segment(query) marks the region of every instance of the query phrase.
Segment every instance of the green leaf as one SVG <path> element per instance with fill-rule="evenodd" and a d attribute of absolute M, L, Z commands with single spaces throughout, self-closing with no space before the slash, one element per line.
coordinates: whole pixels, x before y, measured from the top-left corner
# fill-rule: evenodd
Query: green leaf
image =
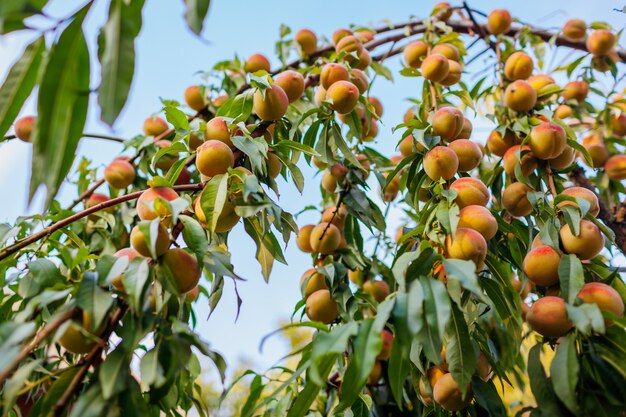
<path fill-rule="evenodd" d="M 269 148 L 267 143 L 263 137 L 254 138 L 243 136 L 235 136 L 231 138 L 232 143 L 241 151 L 248 156 L 254 173 L 259 174 L 263 176 L 267 176 L 267 167 L 266 163 L 267 157 L 267 153 Z"/>
<path fill-rule="evenodd" d="M 182 232 L 183 238 L 188 247 L 193 251 L 198 259 L 202 259 L 209 248 L 207 237 L 203 228 L 197 220 L 189 216 L 181 215 L 179 218 L 183 225 L 183 230 Z"/>
<path fill-rule="evenodd" d="M 122 347 L 119 347 L 107 356 L 105 361 L 99 366 L 99 380 L 102 391 L 103 398 L 108 401 L 113 395 L 122 391 L 125 387 L 125 374 L 122 370 L 127 370 L 129 365 L 129 357 Z"/>
<path fill-rule="evenodd" d="M 164 107 L 166 119 L 177 129 L 191 130 L 191 126 L 185 113 L 178 108 L 172 105 L 168 105 Z"/>
<path fill-rule="evenodd" d="M 125 274 L 123 275 L 122 280 L 124 287 L 129 296 L 129 298 L 137 308 L 141 308 L 141 302 L 150 271 L 150 267 L 146 258 L 136 257 L 130 264 Z"/>
<path fill-rule="evenodd" d="M 197 36 L 202 32 L 204 21 L 207 15 L 210 4 L 210 0 L 185 0 L 186 9 L 185 13 L 185 17 L 188 26 Z"/>
<path fill-rule="evenodd" d="M 101 67 L 101 83 L 98 89 L 98 100 L 101 110 L 101 118 L 105 123 L 112 125 L 118 117 L 126 102 L 133 78 L 135 63 L 135 39 L 139 34 L 142 24 L 142 11 L 144 0 L 125 1 L 121 0 L 112 0 L 109 7 L 108 20 L 101 30 L 99 37 L 99 56 Z"/>
<path fill-rule="evenodd" d="M 218 116 L 232 118 L 234 124 L 238 121 L 244 121 L 252 114 L 253 97 L 253 93 L 250 91 L 234 96 L 225 102 L 219 109 L 216 114 L 216 118 Z"/>
<path fill-rule="evenodd" d="M 564 254 L 561 258 L 558 270 L 561 291 L 563 298 L 570 304 L 572 305 L 578 294 L 584 285 L 584 273 L 582 264 L 576 255 L 571 254 L 567 255 Z"/>
<path fill-rule="evenodd" d="M 58 268 L 53 262 L 47 259 L 36 259 L 27 264 L 29 273 L 20 280 L 18 290 L 19 295 L 24 298 L 29 298 L 39 294 L 44 290 L 52 287 L 58 284 L 63 284 L 65 280 Z"/>
<path fill-rule="evenodd" d="M 489 417 L 505 417 L 508 415 L 506 409 L 498 392 L 492 380 L 486 382 L 475 376 L 472 381 L 472 391 L 478 405 L 480 406 L 488 412 Z"/>
<path fill-rule="evenodd" d="M 452 304 L 452 313 L 447 327 L 446 350 L 446 360 L 449 366 L 449 370 L 453 378 L 458 384 L 461 390 L 463 396 L 465 396 L 476 368 L 477 361 L 477 357 L 463 313 L 455 304 Z"/>
<path fill-rule="evenodd" d="M 307 382 L 302 390 L 298 394 L 290 409 L 286 417 L 304 417 L 307 413 L 311 405 L 316 399 L 322 387 L 311 382 Z M 334 364 L 334 358 L 330 356 L 324 359 L 320 367 L 320 375 L 323 380 L 327 379 Z"/>
<path fill-rule="evenodd" d="M 90 273 L 86 273 L 81 281 L 76 294 L 77 302 L 80 308 L 90 313 L 93 318 L 92 329 L 86 329 L 92 331 L 96 329 L 102 321 L 113 303 L 113 299 L 109 293 L 101 289 L 98 285 L 96 274 Z"/>
<path fill-rule="evenodd" d="M 45 185 L 47 191 L 45 206 L 48 207 L 72 165 L 76 153 L 76 149 L 85 125 L 89 101 L 90 75 L 89 51 L 81 27 L 86 14 L 92 3 L 90 3 L 74 15 L 74 19 L 61 34 L 58 41 L 51 49 L 45 68 L 38 95 L 38 121 L 33 137 L 32 169 L 29 198 L 32 199 L 40 185 Z"/>
<path fill-rule="evenodd" d="M 47 3 L 47 0 L 10 0 L 8 1 L 0 1 L 0 34 L 5 34 L 10 32 L 27 28 L 24 22 L 25 19 L 33 15 L 41 12 L 43 8 Z"/>
<path fill-rule="evenodd" d="M 570 411 L 577 415 L 579 407 L 578 404 L 578 397 L 576 388 L 578 383 L 579 369 L 579 365 L 576 347 L 576 337 L 574 333 L 570 333 L 566 337 L 562 338 L 556 349 L 556 353 L 552 361 L 550 368 L 550 374 L 554 390 L 559 399 L 563 402 Z"/>
<path fill-rule="evenodd" d="M 403 386 L 411 368 L 409 364 L 410 360 L 411 339 L 408 334 L 409 325 L 408 323 L 409 305 L 410 299 L 408 294 L 404 293 L 397 294 L 392 315 L 392 319 L 396 329 L 395 336 L 388 364 L 387 374 L 389 383 L 394 399 L 401 409 L 403 401 Z"/>
<path fill-rule="evenodd" d="M 4 82 L 0 88 L 0 138 L 4 137 L 10 126 L 17 116 L 24 103 L 31 93 L 37 81 L 37 77 L 42 61 L 43 53 L 45 50 L 45 42 L 43 37 L 39 37 L 33 42 L 27 46 L 22 55 L 18 60 L 11 68 Z"/>
<path fill-rule="evenodd" d="M 163 374 L 164 373 L 163 369 L 158 360 L 158 346 L 146 353 L 141 360 L 140 367 L 141 381 L 143 385 L 153 386 L 157 388 L 163 385 L 166 380 Z"/>
<path fill-rule="evenodd" d="M 486 298 L 478 283 L 478 278 L 476 274 L 476 268 L 473 261 L 456 259 L 445 259 L 443 263 L 448 279 L 448 284 L 451 281 L 458 281 L 461 286 L 475 294 L 480 299 L 486 302 Z"/>
<path fill-rule="evenodd" d="M 378 74 L 390 81 L 393 81 L 393 77 L 391 71 L 386 67 L 376 61 L 372 61 L 370 65 L 376 74 Z"/>
<path fill-rule="evenodd" d="M 308 376 L 312 382 L 322 387 L 326 383 L 322 378 L 320 368 L 325 358 L 331 355 L 335 357 L 345 351 L 351 338 L 356 335 L 359 329 L 357 322 L 352 321 L 335 327 L 329 332 L 319 332 L 312 343 L 310 359 L 311 365 L 307 373 Z"/>
<path fill-rule="evenodd" d="M 538 406 L 542 411 L 546 415 L 553 417 L 563 416 L 563 414 L 560 409 L 557 398 L 551 385 L 549 380 L 546 375 L 540 359 L 540 355 L 542 350 L 542 344 L 538 343 L 530 350 L 528 358 L 528 374 L 530 381 L 530 386 Z"/>
<path fill-rule="evenodd" d="M 206 185 L 200 196 L 200 206 L 205 216 L 206 222 L 206 226 L 211 233 L 214 233 L 218 220 L 227 200 L 228 192 L 228 174 L 213 176 Z"/>

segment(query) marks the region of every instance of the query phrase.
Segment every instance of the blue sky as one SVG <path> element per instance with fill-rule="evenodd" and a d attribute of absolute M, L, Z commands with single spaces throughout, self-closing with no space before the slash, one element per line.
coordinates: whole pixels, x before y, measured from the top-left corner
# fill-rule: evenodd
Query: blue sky
<path fill-rule="evenodd" d="M 137 43 L 137 58 L 134 82 L 126 108 L 112 130 L 99 122 L 99 111 L 94 101 L 91 106 L 86 132 L 111 134 L 128 138 L 140 132 L 143 120 L 160 108 L 160 98 L 182 100 L 183 91 L 189 85 L 201 81 L 195 72 L 209 69 L 215 62 L 232 57 L 236 53 L 243 58 L 256 51 L 266 54 L 275 65 L 278 61 L 272 56 L 281 23 L 286 23 L 294 29 L 310 28 L 320 36 L 329 37 L 334 30 L 351 24 L 380 24 L 381 20 L 404 21 L 411 16 L 427 16 L 434 2 L 397 0 L 347 0 L 339 1 L 317 0 L 285 0 L 251 1 L 213 0 L 201 40 L 187 29 L 183 19 L 183 1 L 146 0 L 143 27 Z M 199 333 L 216 349 L 224 353 L 231 365 L 244 356 L 254 362 L 256 370 L 264 370 L 288 351 L 279 338 L 270 339 L 261 355 L 257 349 L 260 339 L 276 328 L 278 321 L 288 319 L 299 296 L 299 277 L 311 264 L 310 257 L 299 252 L 294 244 L 285 249 L 289 267 L 277 263 L 268 285 L 262 280 L 259 266 L 249 260 L 254 257 L 254 246 L 240 224 L 231 235 L 229 242 L 233 248 L 233 262 L 238 273 L 249 280 L 238 285 L 239 291 L 244 301 L 238 322 L 234 323 L 236 306 L 232 283 L 227 282 L 222 301 L 209 321 L 204 320 L 207 315 L 206 298 L 198 303 Z M 606 0 L 586 1 L 481 1 L 468 2 L 476 9 L 488 11 L 496 5 L 510 10 L 513 16 L 545 28 L 558 28 L 569 18 L 578 17 L 589 21 L 606 20 L 619 30 L 626 21 L 626 15 L 612 10 L 623 6 L 622 2 Z M 28 210 L 36 212 L 40 206 L 39 201 L 27 208 L 27 188 L 30 166 L 30 145 L 17 141 L 0 144 L 0 190 L 4 202 L 0 206 L 0 221 L 11 221 Z M 419 95 L 419 81 L 412 79 L 400 80 L 398 75 L 394 84 L 379 79 L 372 92 L 382 100 L 385 107 L 381 130 L 375 146 L 389 153 L 400 137 L 391 133 L 391 127 L 400 122 L 408 105 L 406 98 Z M 33 35 L 17 33 L 0 38 L 0 78 L 4 79 L 6 73 Z M 87 155 L 96 165 L 104 167 L 121 149 L 119 144 L 84 139 L 79 148 L 79 155 Z M 91 54 L 95 56 L 95 41 L 98 29 L 106 19 L 107 0 L 96 0 L 85 24 Z M 281 195 L 280 203 L 287 210 L 295 213 L 303 207 L 303 200 L 292 185 L 280 181 Z M 86 2 L 51 0 L 47 12 L 54 17 L 63 17 Z M 312 169 L 304 169 L 305 176 L 308 180 L 304 193 L 306 204 L 319 204 L 318 182 Z M 476 119 L 473 138 L 483 143 L 492 127 L 488 121 Z M 401 222 L 401 212 L 395 208 L 390 215 L 389 230 L 393 231 Z M 319 216 L 312 214 L 300 216 L 297 223 L 304 224 L 319 221 Z M 34 114 L 35 104 L 30 100 L 21 114 Z M 71 200 L 73 189 L 62 189 L 61 200 Z M 396 58 L 388 63 L 395 73 L 401 68 Z M 480 59 L 473 68 L 479 69 L 484 64 Z"/>

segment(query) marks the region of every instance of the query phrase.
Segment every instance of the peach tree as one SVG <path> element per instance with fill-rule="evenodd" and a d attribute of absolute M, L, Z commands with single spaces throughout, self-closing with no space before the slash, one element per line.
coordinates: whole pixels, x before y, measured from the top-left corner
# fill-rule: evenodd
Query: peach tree
<path fill-rule="evenodd" d="M 626 52 L 617 48 L 618 34 L 606 23 L 570 19 L 560 31 L 550 32 L 517 21 L 503 8 L 485 14 L 466 5 L 436 4 L 430 17 L 374 27 L 356 26 L 335 31 L 327 42 L 308 29 L 281 28 L 276 50 L 280 66 L 274 70 L 264 54 L 219 62 L 205 73 L 205 83 L 187 88 L 183 102 L 162 99 L 159 116 L 146 118 L 142 133 L 123 141 L 124 152 L 101 171 L 87 159 L 75 160 L 76 146 L 85 133 L 89 93 L 96 92 L 102 120 L 112 126 L 125 103 L 134 73 L 134 42 L 141 26 L 142 0 L 111 0 L 108 19 L 97 39 L 102 81 L 92 92 L 89 51 L 81 26 L 93 2 L 52 26 L 26 47 L 0 87 L 0 129 L 5 139 L 32 142 L 31 198 L 42 184 L 46 189 L 45 212 L 0 225 L 2 283 L 0 337 L 0 375 L 3 414 L 36 416 L 209 415 L 199 386 L 200 356 L 212 359 L 224 380 L 226 363 L 195 330 L 195 309 L 202 304 L 214 310 L 221 299 L 225 280 L 241 281 L 230 259 L 229 231 L 242 227 L 254 243 L 264 279 L 269 279 L 274 262 L 287 263 L 282 249 L 292 243 L 311 256 L 299 282 L 303 299 L 284 311 L 293 312 L 290 326 L 315 329 L 309 344 L 289 354 L 299 360 L 294 368 L 280 367 L 262 375 L 248 370 L 232 384 L 249 384 L 249 396 L 237 414 L 273 416 L 465 415 L 476 416 L 619 416 L 626 412 L 626 292 L 619 265 L 626 250 L 626 140 L 626 101 L 620 93 Z M 306 178 L 300 167 L 311 163 L 320 170 L 322 201 L 304 200 L 302 206 L 320 207 L 318 224 L 298 225 L 296 216 L 281 208 L 277 178 L 302 192 Z M 384 104 L 370 93 L 372 84 L 408 76 L 415 86 L 413 101 L 399 126 L 384 125 Z M 28 18 L 42 13 L 46 0 L 22 0 L 0 5 L 1 33 L 31 29 Z M 210 1 L 187 0 L 188 27 L 199 34 Z M 389 206 L 402 208 L 408 221 L 393 237 L 386 234 Z M 54 198 L 63 182 L 75 185 L 77 198 L 69 204 Z M 37 94 L 37 115 L 15 120 L 29 95 Z M 505 398 L 506 387 L 533 392 L 530 399 L 516 403 Z M 471 131 L 477 119 L 486 117 L 494 127 L 488 138 Z M 567 61 L 552 69 L 545 59 L 567 47 Z M 400 55 L 403 63 L 398 73 L 385 65 Z M 468 71 L 475 60 L 483 58 L 485 70 Z M 385 127 L 385 146 L 372 144 Z"/>

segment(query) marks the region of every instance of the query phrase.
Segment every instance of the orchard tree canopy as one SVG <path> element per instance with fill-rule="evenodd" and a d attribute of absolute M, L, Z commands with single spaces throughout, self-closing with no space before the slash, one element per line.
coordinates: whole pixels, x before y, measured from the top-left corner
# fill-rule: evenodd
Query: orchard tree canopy
<path fill-rule="evenodd" d="M 102 170 L 76 155 L 77 144 L 84 136 L 90 94 L 96 94 L 102 121 L 113 126 L 128 97 L 134 73 L 134 46 L 141 27 L 143 0 L 110 0 L 108 20 L 100 31 L 97 51 L 90 51 L 82 27 L 94 0 L 72 15 L 55 23 L 27 46 L 0 86 L 0 130 L 4 141 L 19 140 L 32 143 L 31 198 L 42 185 L 46 189 L 45 212 L 0 225 L 0 267 L 3 289 L 0 302 L 0 408 L 3 416 L 178 416 L 182 415 L 303 416 L 626 416 L 626 287 L 621 275 L 626 245 L 626 100 L 622 95 L 626 52 L 618 47 L 619 33 L 605 23 L 573 19 L 558 31 L 548 31 L 517 20 L 505 9 L 481 12 L 466 4 L 437 3 L 429 16 L 372 27 L 358 25 L 335 31 L 329 40 L 307 29 L 281 27 L 276 47 L 278 69 L 262 54 L 222 61 L 204 73 L 205 81 L 157 104 L 137 135 L 126 139 L 99 137 L 123 142 L 123 153 Z M 223 291 L 226 279 L 246 286 L 230 256 L 239 243 L 228 238 L 233 228 L 242 228 L 254 243 L 263 277 L 244 277 L 269 280 L 275 262 L 286 263 L 285 245 L 297 245 L 311 260 L 291 282 L 302 290 L 302 300 L 283 309 L 292 319 L 285 328 L 312 328 L 312 338 L 267 373 L 244 372 L 226 385 L 217 407 L 208 403 L 201 381 L 201 359 L 213 361 L 224 383 L 226 363 L 207 338 L 196 331 L 198 306 L 207 304 L 213 312 L 223 296 L 246 300 Z M 370 93 L 373 83 L 385 83 L 406 76 L 415 84 L 402 125 L 385 124 L 384 104 Z M 319 211 L 319 223 L 306 225 L 282 208 L 277 178 L 301 192 L 305 181 L 321 181 L 322 202 L 303 194 L 300 208 Z M 44 14 L 45 0 L 17 0 L 0 4 L 0 32 L 33 31 L 28 18 Z M 186 23 L 200 34 L 210 1 L 186 0 Z M 390 206 L 402 208 L 408 221 L 393 237 L 385 234 Z M 233 411 L 227 406 L 234 387 L 247 386 L 247 398 Z M 76 186 L 75 201 L 67 204 L 55 198 L 63 182 Z M 471 131 L 478 118 L 488 118 L 494 129 L 485 139 Z M 37 114 L 15 120 L 29 96 L 37 96 Z M 90 78 L 90 54 L 97 54 L 102 71 L 97 87 Z M 321 175 L 306 179 L 301 167 L 313 163 Z M 552 59 L 560 48 L 568 50 L 565 61 L 555 66 Z M 393 60 L 403 60 L 400 72 L 386 66 Z M 467 70 L 475 60 L 484 60 L 483 69 Z"/>

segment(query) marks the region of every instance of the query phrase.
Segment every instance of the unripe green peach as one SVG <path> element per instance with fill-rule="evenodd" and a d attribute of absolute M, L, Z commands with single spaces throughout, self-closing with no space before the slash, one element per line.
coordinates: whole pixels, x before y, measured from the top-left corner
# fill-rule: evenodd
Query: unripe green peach
<path fill-rule="evenodd" d="M 462 72 L 462 66 L 457 62 L 449 59 L 449 71 L 447 76 L 443 80 L 439 81 L 439 84 L 445 86 L 451 86 L 457 84 L 461 80 Z"/>
<path fill-rule="evenodd" d="M 356 85 L 359 90 L 360 94 L 364 94 L 367 90 L 369 86 L 369 80 L 366 74 L 362 70 L 354 68 L 350 70 L 350 76 L 349 81 Z"/>
<path fill-rule="evenodd" d="M 533 88 L 538 93 L 543 88 L 549 85 L 555 84 L 555 80 L 551 76 L 544 74 L 538 74 L 529 77 L 528 82 Z"/>
<path fill-rule="evenodd" d="M 617 41 L 616 36 L 608 30 L 600 29 L 596 30 L 589 35 L 586 42 L 587 50 L 591 53 L 596 56 L 600 56 L 605 55 L 611 51 L 615 45 Z"/>
<path fill-rule="evenodd" d="M 164 254 L 162 258 L 162 266 L 170 270 L 177 288 L 180 294 L 186 293 L 194 289 L 197 285 L 201 276 L 201 271 L 196 256 L 193 255 L 181 248 L 168 249 Z"/>
<path fill-rule="evenodd" d="M 155 163 L 155 167 L 160 169 L 165 172 L 171 168 L 178 160 L 179 155 L 178 151 L 173 153 L 165 154 L 160 157 Z M 172 142 L 168 140 L 159 140 L 154 143 L 159 148 L 168 148 L 172 146 Z"/>
<path fill-rule="evenodd" d="M 565 85 L 564 89 L 561 93 L 562 98 L 567 101 L 574 100 L 580 103 L 584 102 L 589 92 L 589 86 L 587 82 L 583 81 L 571 81 Z"/>
<path fill-rule="evenodd" d="M 123 248 L 118 251 L 113 255 L 119 258 L 127 258 L 127 262 L 129 263 L 138 256 L 142 256 L 134 249 L 129 247 L 127 248 Z M 122 280 L 123 275 L 119 275 L 112 278 L 111 283 L 117 290 L 122 291 L 124 290 L 124 286 Z"/>
<path fill-rule="evenodd" d="M 300 286 L 303 291 L 304 298 L 306 298 L 316 291 L 325 289 L 328 290 L 328 289 L 324 275 L 318 272 L 314 267 L 304 272 L 300 280 Z M 304 285 L 306 281 L 306 287 Z"/>
<path fill-rule="evenodd" d="M 578 294 L 577 297 L 581 299 L 586 303 L 592 303 L 598 305 L 601 311 L 606 311 L 611 313 L 619 318 L 623 317 L 625 308 L 624 303 L 619 293 L 612 287 L 606 284 L 598 282 L 593 282 L 591 283 L 586 283 Z"/>
<path fill-rule="evenodd" d="M 521 217 L 529 215 L 532 211 L 532 206 L 527 196 L 527 193 L 534 191 L 524 184 L 516 181 L 505 188 L 502 194 L 502 204 L 506 210 L 514 216 Z"/>
<path fill-rule="evenodd" d="M 25 142 L 30 142 L 33 131 L 37 122 L 37 118 L 34 116 L 28 116 L 18 119 L 14 126 L 15 136 L 19 139 Z"/>
<path fill-rule="evenodd" d="M 152 254 L 150 250 L 150 244 L 140 227 L 141 225 L 150 223 L 146 221 L 141 222 L 132 229 L 130 237 L 131 244 L 136 251 L 143 256 L 152 257 Z M 170 245 L 170 239 L 168 231 L 160 222 L 158 225 L 156 237 L 150 235 L 150 241 L 155 240 L 154 249 L 154 254 L 156 258 L 164 254 L 168 249 Z"/>
<path fill-rule="evenodd" d="M 163 119 L 159 117 L 149 117 L 144 122 L 143 129 L 145 136 L 158 136 L 162 134 L 169 129 L 167 122 Z"/>
<path fill-rule="evenodd" d="M 599 212 L 599 203 L 598 198 L 594 192 L 583 187 L 574 186 L 566 189 L 561 192 L 561 194 L 571 197 L 585 199 L 589 204 L 589 208 L 588 213 L 593 216 L 597 216 Z M 572 201 L 564 200 L 557 205 L 560 207 L 567 205 L 572 205 L 577 207 L 579 205 L 577 203 Z"/>
<path fill-rule="evenodd" d="M 560 119 L 564 119 L 572 116 L 573 115 L 573 111 L 571 107 L 567 105 L 563 104 L 559 105 L 555 111 L 554 116 L 555 117 Z"/>
<path fill-rule="evenodd" d="M 423 60 L 421 67 L 422 75 L 427 80 L 434 82 L 439 82 L 443 80 L 447 77 L 450 70 L 450 66 L 447 58 L 440 54 L 431 54 Z"/>
<path fill-rule="evenodd" d="M 337 63 L 329 63 L 324 66 L 320 74 L 320 82 L 321 86 L 327 90 L 333 84 L 338 81 L 348 81 L 350 78 L 350 73 L 345 65 Z"/>
<path fill-rule="evenodd" d="M 286 114 L 289 104 L 289 100 L 283 89 L 278 84 L 273 84 L 264 91 L 258 90 L 255 92 L 253 100 L 253 106 L 254 112 L 258 115 L 261 120 L 268 121 L 272 121 L 280 119 Z"/>
<path fill-rule="evenodd" d="M 310 241 L 311 232 L 316 225 L 309 224 L 311 225 L 306 225 L 300 228 L 297 234 L 296 243 L 299 249 L 305 253 L 309 253 L 313 252 Z"/>
<path fill-rule="evenodd" d="M 562 298 L 554 296 L 544 296 L 535 302 L 530 310 L 526 315 L 526 321 L 534 331 L 546 337 L 555 338 L 562 336 L 570 330 L 572 326 L 571 322 L 568 318 L 565 301 Z"/>
<path fill-rule="evenodd" d="M 323 221 L 312 229 L 310 235 L 310 245 L 314 252 L 318 252 L 322 254 L 329 254 L 337 250 L 341 242 L 341 231 L 334 225 Z"/>
<path fill-rule="evenodd" d="M 197 149 L 196 162 L 196 166 L 199 172 L 207 177 L 211 177 L 228 172 L 228 169 L 234 167 L 235 160 L 234 155 L 230 147 L 225 143 L 218 140 L 207 140 Z"/>
<path fill-rule="evenodd" d="M 332 35 L 332 43 L 333 45 L 337 45 L 340 40 L 347 36 L 350 36 L 354 34 L 351 30 L 342 28 L 335 31 Z"/>
<path fill-rule="evenodd" d="M 357 36 L 349 35 L 344 37 L 335 45 L 335 49 L 337 54 L 345 54 L 343 60 L 351 64 L 357 61 L 358 58 L 354 56 L 360 57 L 363 53 L 364 49 L 362 43 Z"/>
<path fill-rule="evenodd" d="M 565 149 L 567 137 L 564 129 L 559 125 L 555 123 L 542 123 L 542 124 L 535 126 L 531 131 L 529 139 L 529 146 L 534 156 L 540 159 L 548 160 L 558 157 Z"/>
<path fill-rule="evenodd" d="M 486 207 L 478 205 L 469 205 L 460 210 L 457 227 L 462 228 L 467 228 L 472 229 L 480 233 L 484 238 L 487 241 L 491 239 L 496 235 L 498 228 L 498 224 L 496 219 L 490 211 Z"/>
<path fill-rule="evenodd" d="M 336 302 L 332 297 L 329 290 L 325 289 L 321 289 L 312 293 L 306 300 L 305 312 L 309 319 L 313 321 L 319 321 L 326 324 L 329 324 L 336 320 L 338 316 L 338 307 Z"/>
<path fill-rule="evenodd" d="M 466 395 L 464 399 L 461 390 L 458 384 L 453 378 L 451 373 L 447 373 L 439 378 L 433 387 L 433 400 L 445 410 L 450 411 L 459 411 L 469 406 L 473 398 L 472 393 L 471 386 L 468 386 L 466 390 Z"/>
<path fill-rule="evenodd" d="M 249 72 L 247 73 L 252 73 L 263 70 L 269 73 L 271 70 L 271 65 L 268 59 L 262 54 L 257 53 L 250 55 L 244 64 L 244 71 Z"/>
<path fill-rule="evenodd" d="M 317 37 L 314 32 L 308 29 L 301 29 L 294 35 L 294 40 L 298 43 L 303 54 L 309 56 L 313 54 L 317 49 Z"/>
<path fill-rule="evenodd" d="M 104 177 L 110 186 L 117 189 L 123 189 L 132 184 L 135 178 L 135 168 L 128 161 L 120 159 L 115 159 L 104 169 Z"/>
<path fill-rule="evenodd" d="M 618 114 L 614 114 L 611 119 L 611 130 L 614 135 L 622 137 L 626 135 L 626 114 L 621 112 Z"/>
<path fill-rule="evenodd" d="M 379 118 L 383 115 L 383 106 L 381 101 L 377 98 L 373 96 L 368 96 L 367 99 L 368 104 L 371 104 L 374 109 L 375 114 L 376 115 L 372 117 Z"/>
<path fill-rule="evenodd" d="M 459 161 L 458 170 L 462 172 L 466 172 L 470 171 L 478 166 L 482 158 L 482 152 L 477 144 L 468 139 L 457 139 L 449 144 L 448 147 L 456 153 Z"/>
<path fill-rule="evenodd" d="M 599 228 L 589 220 L 583 219 L 580 224 L 580 232 L 577 237 L 566 223 L 560 230 L 560 236 L 562 245 L 565 252 L 569 254 L 574 254 L 579 258 L 583 260 L 591 259 L 600 253 L 604 246 L 604 238 Z"/>
<path fill-rule="evenodd" d="M 626 179 L 626 154 L 618 154 L 609 158 L 604 165 L 604 168 L 607 175 L 612 181 L 621 181 Z"/>
<path fill-rule="evenodd" d="M 286 70 L 277 76 L 275 80 L 276 85 L 282 88 L 287 96 L 290 103 L 291 103 L 299 99 L 303 95 L 305 87 L 304 77 L 298 72 L 291 70 Z"/>
<path fill-rule="evenodd" d="M 530 281 L 537 285 L 546 286 L 551 286 L 559 283 L 559 277 L 558 270 L 561 257 L 559 253 L 549 245 L 541 245 L 530 250 L 526 255 L 523 262 L 523 270 Z"/>
<path fill-rule="evenodd" d="M 488 204 L 490 197 L 489 191 L 484 183 L 477 179 L 469 177 L 464 177 L 456 180 L 450 185 L 450 189 L 457 191 L 457 196 L 455 200 L 456 203 L 461 209 L 467 206 L 476 205 L 486 206 Z"/>
<path fill-rule="evenodd" d="M 161 222 L 168 226 L 171 224 L 171 214 L 169 206 L 157 200 L 162 199 L 166 201 L 172 201 L 178 198 L 178 194 L 173 189 L 165 187 L 156 187 L 145 190 L 138 199 L 136 205 L 137 213 L 140 219 L 145 220 L 152 220 L 158 217 L 161 217 Z"/>
<path fill-rule="evenodd" d="M 383 329 L 381 334 L 382 342 L 382 347 L 380 352 L 377 357 L 377 360 L 385 360 L 389 359 L 394 339 L 394 335 L 388 329 Z"/>
<path fill-rule="evenodd" d="M 348 81 L 337 81 L 330 86 L 326 93 L 326 100 L 332 100 L 331 108 L 341 114 L 348 114 L 353 110 L 358 102 L 359 96 L 359 90 L 354 84 Z"/>
<path fill-rule="evenodd" d="M 443 107 L 435 112 L 432 121 L 433 132 L 445 140 L 450 141 L 456 138 L 463 128 L 464 120 L 463 113 L 455 107 L 447 106 L 448 107 Z"/>
<path fill-rule="evenodd" d="M 475 263 L 477 271 L 482 270 L 484 266 L 484 262 L 487 251 L 487 244 L 485 238 L 477 231 L 469 228 L 461 227 L 457 227 L 454 239 L 449 234 L 446 238 L 446 243 L 445 245 L 447 257 L 454 259 L 470 260 Z"/>
<path fill-rule="evenodd" d="M 380 280 L 376 280 L 370 279 L 363 283 L 363 291 L 371 296 L 379 303 L 385 300 L 389 295 L 391 291 L 389 285 L 384 281 Z"/>
<path fill-rule="evenodd" d="M 197 85 L 192 85 L 187 88 L 184 93 L 184 97 L 185 101 L 190 108 L 196 111 L 199 111 L 205 108 L 206 104 L 201 88 Z"/>
<path fill-rule="evenodd" d="M 505 76 L 510 80 L 525 80 L 529 78 L 533 72 L 534 66 L 532 59 L 529 55 L 521 51 L 517 51 L 510 55 L 505 62 L 504 71 Z"/>
<path fill-rule="evenodd" d="M 459 165 L 459 160 L 455 152 L 451 149 L 445 146 L 436 146 L 425 154 L 423 164 L 425 172 L 432 180 L 437 181 L 441 179 L 448 180 L 454 177 L 457 172 Z"/>
<path fill-rule="evenodd" d="M 450 60 L 455 61 L 458 63 L 460 62 L 461 56 L 459 51 L 457 47 L 449 43 L 443 43 L 437 45 L 432 48 L 431 54 L 440 54 L 444 56 Z"/>
<path fill-rule="evenodd" d="M 210 140 L 222 142 L 227 145 L 231 148 L 235 147 L 234 146 L 231 140 L 231 133 L 228 124 L 224 118 L 220 117 L 215 117 L 207 122 L 204 135 L 205 141 L 210 141 Z"/>
<path fill-rule="evenodd" d="M 426 57 L 428 53 L 428 45 L 424 42 L 422 40 L 418 40 L 410 43 L 404 48 L 403 55 L 405 63 L 408 67 L 415 68 L 420 68 L 423 61 Z"/>
<path fill-rule="evenodd" d="M 562 170 L 572 165 L 576 158 L 576 151 L 571 146 L 566 146 L 563 152 L 556 158 L 549 160 L 549 163 L 552 169 L 557 171 Z"/>
<path fill-rule="evenodd" d="M 535 106 L 537 99 L 537 93 L 529 83 L 523 80 L 516 80 L 506 88 L 504 96 L 504 102 L 507 107 L 517 112 L 526 112 L 531 110 Z"/>
<path fill-rule="evenodd" d="M 512 22 L 512 18 L 510 14 L 507 10 L 503 9 L 496 9 L 491 12 L 488 16 L 487 23 L 487 30 L 492 34 L 502 34 L 507 32 L 510 28 Z"/>
<path fill-rule="evenodd" d="M 439 15 L 439 20 L 446 22 L 451 16 L 453 11 L 449 2 L 439 2 L 434 5 L 431 14 L 432 15 L 434 16 Z"/>
<path fill-rule="evenodd" d="M 498 130 L 492 131 L 487 140 L 487 148 L 491 154 L 498 156 L 503 157 L 507 151 L 517 143 L 517 138 L 515 134 L 507 129 L 503 137 Z"/>
<path fill-rule="evenodd" d="M 598 168 L 603 167 L 607 161 L 609 157 L 608 150 L 599 133 L 594 133 L 583 138 L 582 144 L 590 155 L 592 162 L 592 168 Z"/>
<path fill-rule="evenodd" d="M 567 40 L 574 41 L 580 41 L 585 39 L 587 26 L 584 20 L 578 19 L 571 19 L 566 22 L 562 30 L 562 34 Z"/>

